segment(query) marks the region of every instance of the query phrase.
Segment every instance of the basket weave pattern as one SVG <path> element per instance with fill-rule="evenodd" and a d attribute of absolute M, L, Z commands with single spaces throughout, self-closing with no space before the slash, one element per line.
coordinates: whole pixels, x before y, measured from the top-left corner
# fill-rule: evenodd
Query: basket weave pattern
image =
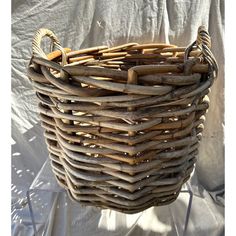
<path fill-rule="evenodd" d="M 143 44 L 131 43 L 111 48 L 103 46 L 73 51 L 68 48 L 62 48 L 57 38 L 50 30 L 41 29 L 36 33 L 33 43 L 33 55 L 28 68 L 28 75 L 39 99 L 39 112 L 50 156 L 52 169 L 59 184 L 67 189 L 71 198 L 84 204 L 108 208 L 127 213 L 136 213 L 153 206 L 169 204 L 177 198 L 183 183 L 189 179 L 195 163 L 204 122 L 204 115 L 209 106 L 207 95 L 217 75 L 217 64 L 210 50 L 210 38 L 205 28 L 199 27 L 197 40 L 187 48 L 164 44 Z M 40 47 L 41 40 L 45 36 L 50 37 L 56 50 L 46 55 Z"/>

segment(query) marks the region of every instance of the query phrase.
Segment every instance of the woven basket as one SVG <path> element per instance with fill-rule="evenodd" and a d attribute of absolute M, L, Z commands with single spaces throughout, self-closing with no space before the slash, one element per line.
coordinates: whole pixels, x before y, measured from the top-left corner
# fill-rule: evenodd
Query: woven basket
<path fill-rule="evenodd" d="M 33 55 L 28 68 L 28 75 L 39 99 L 39 109 L 42 126 L 45 130 L 45 137 L 50 156 L 52 169 L 59 184 L 67 190 L 71 198 L 83 204 L 113 209 L 117 211 L 128 213 L 136 213 L 153 206 L 157 206 L 169 204 L 177 198 L 183 183 L 189 179 L 195 163 L 204 122 L 204 116 L 209 105 L 207 95 L 212 84 L 217 76 L 218 66 L 210 50 L 211 46 L 211 41 L 208 33 L 204 27 L 199 27 L 197 40 L 186 48 L 167 44 L 144 44 L 130 43 L 110 48 L 103 46 L 74 51 L 68 48 L 62 48 L 54 33 L 46 29 L 40 29 L 36 34 L 33 40 Z M 46 55 L 40 47 L 41 41 L 45 35 L 52 40 L 53 48 L 57 49 Z"/>

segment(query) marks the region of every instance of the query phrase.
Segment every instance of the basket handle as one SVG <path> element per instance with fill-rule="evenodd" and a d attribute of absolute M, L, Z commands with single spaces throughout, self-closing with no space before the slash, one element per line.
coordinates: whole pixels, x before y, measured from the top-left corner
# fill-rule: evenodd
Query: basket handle
<path fill-rule="evenodd" d="M 200 61 L 206 61 L 209 65 L 210 69 L 213 74 L 214 77 L 217 77 L 218 73 L 218 65 L 214 56 L 211 50 L 211 38 L 208 32 L 205 27 L 206 26 L 200 26 L 198 29 L 197 39 L 192 44 L 187 47 L 185 51 L 184 60 L 186 62 L 188 60 L 189 54 L 193 49 L 194 47 L 199 49 L 201 51 L 201 55 L 199 57 Z"/>
<path fill-rule="evenodd" d="M 210 50 L 211 46 L 211 38 L 208 32 L 205 27 L 206 26 L 200 26 L 198 29 L 197 39 L 196 42 L 198 46 L 204 46 L 204 45 L 208 47 Z"/>
<path fill-rule="evenodd" d="M 67 57 L 65 52 L 58 39 L 54 33 L 50 30 L 49 29 L 41 28 L 35 34 L 33 39 L 32 46 L 33 55 L 47 59 L 48 59 L 46 54 L 44 52 L 41 47 L 41 42 L 43 38 L 47 36 L 48 37 L 50 38 L 52 42 L 52 46 L 51 50 L 52 52 L 54 48 L 56 48 L 60 50 L 62 55 L 62 65 L 68 64 L 67 63 Z"/>

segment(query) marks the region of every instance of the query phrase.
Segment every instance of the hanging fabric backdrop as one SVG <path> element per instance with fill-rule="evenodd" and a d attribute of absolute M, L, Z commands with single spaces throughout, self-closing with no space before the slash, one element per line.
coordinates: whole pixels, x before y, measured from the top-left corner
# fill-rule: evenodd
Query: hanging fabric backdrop
<path fill-rule="evenodd" d="M 69 0 L 65 1 L 53 0 L 42 1 L 12 0 L 12 6 L 12 212 L 12 235 L 33 235 L 33 231 L 30 221 L 27 204 L 24 205 L 27 190 L 45 161 L 48 155 L 37 111 L 37 99 L 26 75 L 26 69 L 31 56 L 31 43 L 35 32 L 40 28 L 48 28 L 55 32 L 60 41 L 62 46 L 77 49 L 103 45 L 113 46 L 129 42 L 146 43 L 168 43 L 180 46 L 186 46 L 196 39 L 197 30 L 200 25 L 206 25 L 212 38 L 212 50 L 219 64 L 219 76 L 211 90 L 210 97 L 210 107 L 207 114 L 204 131 L 194 175 L 190 182 L 195 193 L 189 226 L 189 235 L 223 235 L 224 227 L 224 49 L 224 0 L 171 0 L 110 0 Z M 61 209 L 53 211 L 49 223 L 52 227 L 49 235 L 73 235 L 73 227 L 70 227 L 71 222 L 76 225 L 77 235 L 83 236 L 90 235 L 168 235 L 163 232 L 173 232 L 171 228 L 160 221 L 158 209 L 152 208 L 142 213 L 128 216 L 108 210 L 101 211 L 90 207 L 83 208 L 77 204 L 76 210 L 70 202 Z M 178 209 L 180 215 L 184 208 Z M 62 198 L 59 203 L 63 204 Z"/>

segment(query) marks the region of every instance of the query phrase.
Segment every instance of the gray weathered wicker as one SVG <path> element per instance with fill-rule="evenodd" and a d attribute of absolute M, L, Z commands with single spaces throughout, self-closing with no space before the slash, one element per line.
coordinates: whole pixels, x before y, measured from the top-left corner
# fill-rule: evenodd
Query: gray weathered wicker
<path fill-rule="evenodd" d="M 186 48 L 165 44 L 143 44 L 131 43 L 110 48 L 103 46 L 73 51 L 68 48 L 62 48 L 54 33 L 46 29 L 40 29 L 36 34 L 33 41 L 33 55 L 28 68 L 28 75 L 39 99 L 39 106 L 40 116 L 45 132 L 46 141 L 50 155 L 52 169 L 59 184 L 67 189 L 71 198 L 85 204 L 108 208 L 127 213 L 136 213 L 153 206 L 169 204 L 176 199 L 181 189 L 182 184 L 189 179 L 195 163 L 204 122 L 204 116 L 209 105 L 207 94 L 217 75 L 217 64 L 211 51 L 211 41 L 209 35 L 204 27 L 200 27 L 196 41 Z M 46 55 L 40 47 L 41 41 L 44 36 L 48 36 L 52 41 L 56 50 Z"/>

